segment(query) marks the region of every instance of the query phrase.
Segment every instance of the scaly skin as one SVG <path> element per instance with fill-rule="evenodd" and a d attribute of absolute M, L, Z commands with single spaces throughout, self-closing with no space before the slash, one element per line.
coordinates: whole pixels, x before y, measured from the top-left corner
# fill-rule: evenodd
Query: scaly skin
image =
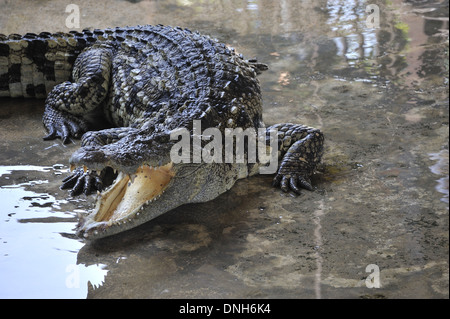
<path fill-rule="evenodd" d="M 253 60 L 246 60 L 225 45 L 190 30 L 159 25 L 52 34 L 0 35 L 0 96 L 19 97 L 47 97 L 43 121 L 48 133 L 45 139 L 61 138 L 65 144 L 73 138 L 81 138 L 81 148 L 72 155 L 69 163 L 76 168 L 73 174 L 64 180 L 62 188 L 70 188 L 73 195 L 99 191 L 96 207 L 92 213 L 80 219 L 77 232 L 82 238 L 93 239 L 108 236 L 134 227 L 183 204 L 209 201 L 231 188 L 238 179 L 255 174 L 260 165 L 256 163 L 173 163 L 169 152 L 178 141 L 170 139 L 171 132 L 184 127 L 192 137 L 194 120 L 199 120 L 202 128 L 218 128 L 224 137 L 225 128 L 263 129 L 260 87 L 256 75 L 268 67 Z M 280 164 L 273 184 L 284 190 L 299 193 L 301 188 L 312 189 L 310 178 L 321 159 L 323 148 L 323 135 L 319 130 L 301 125 L 286 123 L 266 128 L 267 142 L 269 146 L 269 132 L 276 130 Z M 98 131 L 91 130 L 93 114 L 102 114 L 113 127 Z"/>

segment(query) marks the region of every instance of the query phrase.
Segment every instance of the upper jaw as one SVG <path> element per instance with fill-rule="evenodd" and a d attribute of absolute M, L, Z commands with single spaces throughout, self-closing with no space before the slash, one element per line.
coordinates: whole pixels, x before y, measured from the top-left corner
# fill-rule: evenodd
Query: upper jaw
<path fill-rule="evenodd" d="M 170 150 L 173 143 L 170 141 L 164 144 L 156 139 L 154 140 L 150 138 L 145 139 L 139 135 L 134 136 L 129 136 L 118 142 L 101 146 L 86 146 L 82 147 L 73 153 L 69 161 L 71 165 L 78 166 L 85 166 L 89 169 L 99 171 L 107 167 L 111 167 L 116 171 L 120 171 L 130 175 L 135 173 L 137 169 L 143 165 L 147 165 L 153 167 L 163 166 L 171 162 Z"/>
<path fill-rule="evenodd" d="M 107 167 L 112 167 L 110 162 L 108 154 L 93 147 L 82 147 L 73 153 L 69 161 L 71 167 L 78 166 L 83 166 L 89 169 L 99 171 Z M 116 171 L 118 168 L 113 167 Z"/>
<path fill-rule="evenodd" d="M 134 174 L 138 168 L 144 165 L 152 167 L 158 167 L 163 166 L 171 162 L 170 154 L 160 153 L 156 150 L 151 150 L 145 151 L 141 149 L 134 151 L 133 147 L 125 145 L 111 149 L 106 145 L 100 149 L 93 147 L 82 147 L 73 153 L 69 161 L 71 166 L 84 166 L 88 169 L 92 170 L 99 171 L 107 167 L 110 167 L 116 171 L 123 172 L 130 175 Z"/>

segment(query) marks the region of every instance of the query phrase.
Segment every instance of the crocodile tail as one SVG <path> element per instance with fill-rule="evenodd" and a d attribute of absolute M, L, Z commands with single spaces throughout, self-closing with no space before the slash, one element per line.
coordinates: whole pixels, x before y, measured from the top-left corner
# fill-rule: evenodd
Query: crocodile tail
<path fill-rule="evenodd" d="M 71 71 L 75 60 L 78 55 L 84 48 L 97 40 L 94 35 L 86 30 L 82 32 L 54 33 L 43 32 L 39 34 L 28 33 L 24 35 L 12 34 L 7 36 L 0 34 L 0 97 L 18 97 L 45 98 L 46 96 L 56 84 L 69 80 L 71 76 Z"/>

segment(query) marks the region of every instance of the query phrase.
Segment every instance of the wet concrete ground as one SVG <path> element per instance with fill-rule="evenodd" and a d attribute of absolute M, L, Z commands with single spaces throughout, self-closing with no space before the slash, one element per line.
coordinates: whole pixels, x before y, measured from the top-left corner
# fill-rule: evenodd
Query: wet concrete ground
<path fill-rule="evenodd" d="M 315 191 L 292 196 L 270 186 L 271 176 L 259 176 L 240 181 L 227 193 L 208 203 L 181 207 L 133 230 L 88 245 L 75 237 L 76 216 L 91 209 L 93 197 L 72 198 L 58 187 L 67 173 L 69 155 L 79 147 L 78 142 L 65 146 L 60 142 L 44 142 L 41 138 L 45 133 L 41 123 L 44 101 L 2 99 L 0 106 L 0 298 L 56 298 L 444 298 L 449 298 L 448 237 L 448 116 L 448 1 L 370 1 L 380 9 L 379 29 L 366 24 L 366 1 L 228 0 L 206 2 L 194 0 L 146 1 L 103 1 L 79 1 L 81 28 L 161 23 L 186 27 L 212 35 L 250 57 L 256 57 L 271 67 L 260 77 L 264 100 L 264 118 L 267 125 L 282 122 L 297 122 L 320 128 L 326 136 L 326 151 L 322 166 L 314 179 Z M 0 1 L 0 32 L 5 34 L 47 31 L 67 31 L 65 8 L 69 1 Z M 377 281 L 366 283 L 369 275 L 379 279 L 380 288 L 369 288 Z"/>

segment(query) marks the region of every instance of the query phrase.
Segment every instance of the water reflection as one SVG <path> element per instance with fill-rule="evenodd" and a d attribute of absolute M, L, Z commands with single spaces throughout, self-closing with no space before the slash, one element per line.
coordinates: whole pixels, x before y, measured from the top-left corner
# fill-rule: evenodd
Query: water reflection
<path fill-rule="evenodd" d="M 330 27 L 332 32 L 337 35 L 333 39 L 337 48 L 336 55 L 345 57 L 349 65 L 355 65 L 359 59 L 374 59 L 378 54 L 376 28 L 370 28 L 365 24 L 368 16 L 366 12 L 367 2 L 361 0 L 357 1 L 331 0 L 327 2 L 327 8 L 329 16 L 327 23 Z"/>
<path fill-rule="evenodd" d="M 256 0 L 248 0 L 247 3 L 247 10 L 253 11 L 258 10 L 258 5 Z"/>
<path fill-rule="evenodd" d="M 0 298 L 83 298 L 87 296 L 88 286 L 97 287 L 101 285 L 107 272 L 104 265 L 77 265 L 77 253 L 84 244 L 73 237 L 73 230 L 76 220 L 73 212 L 64 211 L 60 207 L 68 204 L 67 200 L 56 199 L 48 190 L 49 181 L 44 178 L 53 172 L 58 173 L 58 169 L 51 167 L 29 166 L 0 166 L 0 199 L 1 205 L 0 236 Z"/>
<path fill-rule="evenodd" d="M 436 190 L 444 195 L 441 199 L 444 202 L 449 203 L 449 150 L 443 150 L 438 153 L 433 153 L 429 154 L 431 160 L 436 161 L 436 163 L 430 167 L 431 172 L 441 177 L 437 181 Z"/>

